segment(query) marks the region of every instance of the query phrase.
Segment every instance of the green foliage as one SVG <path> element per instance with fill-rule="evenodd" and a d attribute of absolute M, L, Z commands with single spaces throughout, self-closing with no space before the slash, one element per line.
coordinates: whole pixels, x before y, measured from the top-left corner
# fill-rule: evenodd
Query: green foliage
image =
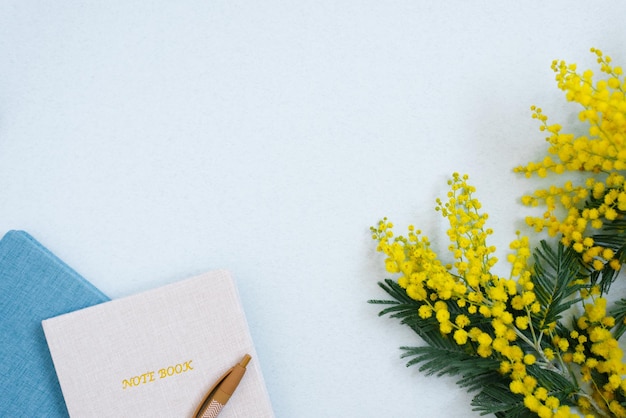
<path fill-rule="evenodd" d="M 626 330 L 626 323 L 625 325 L 626 317 L 626 299 L 622 299 L 617 302 L 609 314 L 615 318 L 615 326 L 612 331 L 615 338 L 618 339 L 623 335 Z"/>
<path fill-rule="evenodd" d="M 533 315 L 533 322 L 538 330 L 543 330 L 548 325 L 560 320 L 564 312 L 570 309 L 572 305 L 581 301 L 581 297 L 573 297 L 582 289 L 587 286 L 584 283 L 585 276 L 582 271 L 576 252 L 570 248 L 566 248 L 560 242 L 555 250 L 545 241 L 540 241 L 540 247 L 534 251 L 534 272 L 531 279 L 534 285 L 534 290 L 542 309 L 538 314 Z"/>
<path fill-rule="evenodd" d="M 601 233 L 592 235 L 595 244 L 604 247 L 609 248 L 615 252 L 614 257 L 619 260 L 621 266 L 626 260 L 626 219 L 621 218 L 611 221 L 605 221 Z M 617 277 L 619 272 L 612 267 L 607 263 L 601 270 L 590 270 L 590 277 L 591 283 L 599 285 L 602 293 L 607 293 L 611 285 Z M 626 213 L 620 213 L 623 217 Z"/>
<path fill-rule="evenodd" d="M 456 384 L 470 392 L 479 391 L 475 398 L 477 408 L 486 408 L 484 414 L 495 412 L 480 403 L 479 399 L 487 399 L 490 395 L 481 393 L 486 390 L 493 392 L 492 386 L 507 387 L 509 381 L 497 371 L 501 360 L 492 357 L 484 358 L 479 356 L 471 347 L 460 346 L 447 336 L 440 333 L 437 320 L 433 318 L 423 319 L 416 313 L 420 304 L 407 296 L 405 291 L 397 283 L 390 279 L 386 279 L 383 283 L 379 283 L 380 287 L 395 300 L 370 300 L 369 303 L 387 305 L 391 305 L 383 310 L 378 315 L 388 315 L 393 318 L 400 319 L 401 323 L 410 326 L 428 345 L 419 347 L 400 347 L 403 351 L 401 358 L 408 358 L 407 367 L 420 364 L 419 371 L 424 372 L 428 375 L 460 377 Z M 513 396 L 515 407 L 524 409 L 521 396 Z"/>
<path fill-rule="evenodd" d="M 418 316 L 417 309 L 421 305 L 408 296 L 405 291 L 397 283 L 390 279 L 385 279 L 384 283 L 380 282 L 377 284 L 395 300 L 369 300 L 367 303 L 387 305 L 391 305 L 379 312 L 379 316 L 389 315 L 390 317 L 399 319 L 401 324 L 409 326 L 414 331 L 424 340 L 429 343 L 438 338 L 436 334 L 439 334 L 437 321 L 432 319 L 424 320 Z"/>
<path fill-rule="evenodd" d="M 511 376 L 500 372 L 500 365 L 504 358 L 495 352 L 486 358 L 477 354 L 476 344 L 470 341 L 463 345 L 457 344 L 450 334 L 441 334 L 438 321 L 434 317 L 422 318 L 418 313 L 418 308 L 426 302 L 419 302 L 409 297 L 404 289 L 392 279 L 386 279 L 378 285 L 390 296 L 390 300 L 372 300 L 368 302 L 385 306 L 380 312 L 380 316 L 388 315 L 414 330 L 427 345 L 412 347 L 403 346 L 401 357 L 408 359 L 407 366 L 419 366 L 419 371 L 428 375 L 456 377 L 458 386 L 474 394 L 472 405 L 481 415 L 492 414 L 498 417 L 529 417 L 529 411 L 524 405 L 523 396 L 511 392 L 509 385 L 511 381 Z M 589 285 L 584 283 L 585 271 L 575 251 L 560 244 L 553 247 L 543 240 L 533 254 L 534 264 L 531 279 L 533 290 L 542 309 L 531 316 L 532 326 L 525 330 L 517 330 L 521 338 L 515 342 L 526 352 L 536 352 L 539 357 L 543 348 L 551 346 L 550 338 L 541 339 L 544 332 L 567 335 L 570 330 L 562 323 L 562 317 L 575 304 L 581 301 L 578 293 Z M 569 370 L 553 363 L 543 364 L 527 366 L 528 374 L 534 377 L 540 386 L 550 388 L 551 396 L 557 397 L 562 404 L 575 405 L 580 386 Z M 489 319 L 477 314 L 470 317 L 472 325 L 493 334 Z M 626 318 L 626 299 L 615 311 L 622 318 Z M 448 308 L 452 314 L 462 312 L 455 302 L 447 302 Z"/>
<path fill-rule="evenodd" d="M 512 417 L 526 418 L 531 414 L 524 405 L 522 396 L 511 393 L 509 389 L 508 384 L 504 379 L 501 378 L 487 383 L 477 395 L 473 398 L 472 402 L 473 410 L 480 412 L 482 415 L 493 414 L 497 417 L 507 418 Z M 567 403 L 568 398 L 577 392 L 578 388 L 560 374 L 555 372 L 535 367 L 531 367 L 531 374 L 536 377 L 541 386 L 553 388 L 553 394 L 557 396 L 563 403 Z"/>
<path fill-rule="evenodd" d="M 523 398 L 519 395 L 514 394 L 510 392 L 507 384 L 500 382 L 487 385 L 473 398 L 472 402 L 473 410 L 478 412 L 482 415 L 494 414 L 497 418 L 527 418 L 530 412 L 525 407 L 523 403 Z"/>

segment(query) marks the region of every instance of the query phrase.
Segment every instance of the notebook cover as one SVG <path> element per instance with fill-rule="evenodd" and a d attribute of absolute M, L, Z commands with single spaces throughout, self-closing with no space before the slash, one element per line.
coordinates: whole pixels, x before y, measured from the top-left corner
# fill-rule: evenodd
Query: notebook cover
<path fill-rule="evenodd" d="M 223 373 L 239 362 L 246 352 L 253 357 L 239 386 L 220 414 L 220 418 L 257 418 L 274 417 L 246 320 L 233 279 L 227 271 L 220 270 L 193 277 L 173 284 L 43 321 L 43 326 L 70 415 L 77 417 L 110 417 L 135 416 L 191 417 L 206 392 Z"/>
<path fill-rule="evenodd" d="M 107 297 L 24 231 L 8 231 L 0 242 L 0 417 L 67 417 L 68 415 L 41 325 L 43 319 L 107 301 Z"/>

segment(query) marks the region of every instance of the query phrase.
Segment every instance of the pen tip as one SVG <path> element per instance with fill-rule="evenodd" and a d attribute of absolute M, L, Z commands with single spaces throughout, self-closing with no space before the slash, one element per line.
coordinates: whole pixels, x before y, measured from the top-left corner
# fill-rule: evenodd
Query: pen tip
<path fill-rule="evenodd" d="M 245 368 L 249 362 L 251 358 L 252 357 L 248 354 L 245 354 L 245 355 L 241 361 L 239 365 Z"/>

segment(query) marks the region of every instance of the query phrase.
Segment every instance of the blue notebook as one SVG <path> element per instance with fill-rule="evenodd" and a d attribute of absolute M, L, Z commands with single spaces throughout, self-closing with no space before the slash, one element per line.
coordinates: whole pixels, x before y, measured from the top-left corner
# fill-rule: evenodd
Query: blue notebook
<path fill-rule="evenodd" d="M 0 417 L 67 417 L 68 413 L 63 398 L 41 324 L 42 320 L 110 300 L 106 296 L 24 231 L 9 231 L 0 241 Z"/>

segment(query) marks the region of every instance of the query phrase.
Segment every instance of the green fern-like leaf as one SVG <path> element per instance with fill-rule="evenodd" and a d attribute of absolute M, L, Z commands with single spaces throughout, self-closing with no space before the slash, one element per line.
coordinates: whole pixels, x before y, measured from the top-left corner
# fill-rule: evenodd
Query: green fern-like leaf
<path fill-rule="evenodd" d="M 494 414 L 497 418 L 525 418 L 529 417 L 530 413 L 523 403 L 523 396 L 511 393 L 507 385 L 502 382 L 497 382 L 486 385 L 473 399 L 472 402 L 473 410 L 478 412 L 482 415 Z"/>
<path fill-rule="evenodd" d="M 500 360 L 496 355 L 485 358 L 478 355 L 473 341 L 460 346 L 447 334 L 441 334 L 436 317 L 422 318 L 417 312 L 422 303 L 410 298 L 404 289 L 391 279 L 387 279 L 378 285 L 390 296 L 389 300 L 369 300 L 370 303 L 383 305 L 379 315 L 388 315 L 413 329 L 427 345 L 418 347 L 400 347 L 403 351 L 402 358 L 408 359 L 407 366 L 419 366 L 419 371 L 431 375 L 456 377 L 458 385 L 468 391 L 476 394 L 472 402 L 474 409 L 482 414 L 493 414 L 498 417 L 527 417 L 530 413 L 523 403 L 523 397 L 512 393 L 509 388 L 510 379 L 499 372 Z M 581 284 L 584 272 L 576 253 L 560 244 L 554 249 L 545 242 L 534 253 L 535 263 L 532 278 L 535 293 L 542 308 L 539 314 L 533 316 L 533 325 L 538 331 L 555 322 L 557 331 L 563 326 L 559 320 L 565 311 L 581 299 L 576 295 L 585 285 Z M 552 395 L 560 399 L 563 404 L 574 404 L 578 387 L 557 370 L 547 370 L 529 365 L 528 371 L 542 386 L 551 388 Z M 487 332 L 492 331 L 488 318 L 477 315 L 469 319 L 471 323 Z M 447 307 L 451 314 L 460 313 L 460 309 L 456 303 L 450 302 Z"/>
<path fill-rule="evenodd" d="M 387 307 L 379 312 L 379 316 L 389 315 L 392 318 L 399 319 L 401 324 L 408 326 L 425 341 L 428 343 L 437 338 L 439 326 L 435 318 L 424 319 L 418 316 L 418 310 L 420 303 L 407 296 L 405 290 L 394 281 L 390 279 L 385 279 L 385 281 L 378 283 L 381 288 L 393 298 L 393 300 L 369 300 L 368 302 L 373 304 L 386 305 Z"/>
<path fill-rule="evenodd" d="M 560 400 L 561 404 L 575 405 L 576 403 L 575 395 L 580 392 L 580 388 L 575 381 L 568 379 L 563 373 L 552 370 L 542 368 L 535 365 L 527 366 L 528 373 L 537 379 L 539 386 L 550 388 L 551 395 L 556 397 Z"/>
<path fill-rule="evenodd" d="M 493 414 L 497 417 L 506 418 L 527 418 L 536 415 L 529 411 L 524 405 L 523 400 L 523 396 L 512 393 L 509 388 L 508 381 L 502 378 L 495 378 L 485 384 L 475 396 L 472 401 L 473 410 L 478 412 L 482 415 Z M 551 396 L 557 397 L 560 401 L 562 405 L 566 404 L 572 406 L 576 405 L 575 396 L 577 389 L 575 385 L 559 373 L 531 366 L 529 369 L 529 374 L 535 377 L 541 386 L 551 388 Z"/>
<path fill-rule="evenodd" d="M 501 380 L 501 375 L 497 372 L 500 361 L 493 358 L 484 358 L 477 355 L 473 352 L 457 345 L 453 342 L 442 337 L 437 342 L 436 346 L 408 347 L 401 347 L 404 352 L 401 358 L 410 358 L 406 366 L 420 365 L 419 371 L 428 375 L 461 377 L 456 384 L 470 392 L 481 389 L 484 385 L 494 380 Z"/>
<path fill-rule="evenodd" d="M 562 315 L 566 311 L 574 304 L 580 301 L 580 297 L 573 297 L 585 286 L 578 281 L 585 277 L 576 252 L 570 248 L 566 248 L 559 242 L 555 251 L 546 241 L 541 241 L 540 248 L 536 249 L 534 254 L 535 264 L 532 279 L 534 286 L 534 291 L 542 308 L 540 313 L 533 316 L 533 321 L 538 329 L 544 329 L 547 325 L 558 321 Z"/>
<path fill-rule="evenodd" d="M 417 314 L 420 303 L 408 297 L 405 292 L 397 283 L 390 279 L 386 280 L 378 285 L 395 300 L 369 300 L 370 303 L 379 304 L 387 306 L 378 315 L 388 315 L 393 318 L 399 319 L 401 323 L 407 325 L 416 332 L 427 345 L 422 347 L 402 347 L 403 353 L 401 358 L 409 358 L 407 366 L 420 364 L 419 370 L 428 374 L 460 376 L 459 385 L 469 391 L 475 391 L 494 379 L 501 378 L 498 372 L 499 360 L 492 358 L 483 358 L 477 355 L 475 348 L 471 342 L 461 347 L 447 335 L 441 334 L 438 321 L 434 317 L 428 318 L 422 318 Z M 472 319 L 472 323 L 477 327 L 488 326 L 489 322 L 478 316 Z M 452 303 L 448 306 L 451 312 L 459 309 L 458 305 Z"/>
<path fill-rule="evenodd" d="M 615 326 L 612 331 L 615 338 L 618 339 L 626 332 L 626 326 L 625 322 L 626 318 L 626 299 L 621 299 L 620 301 L 616 302 L 614 307 L 610 312 L 610 316 L 615 317 Z"/>
<path fill-rule="evenodd" d="M 619 260 L 621 265 L 626 262 L 626 220 L 621 219 L 613 221 L 607 224 L 603 229 L 605 233 L 593 235 L 594 243 L 601 246 L 614 250 L 614 257 Z M 619 272 L 606 263 L 602 270 L 596 270 L 591 272 L 590 277 L 592 284 L 598 284 L 602 293 L 607 293 L 611 285 L 617 277 Z"/>
<path fill-rule="evenodd" d="M 600 233 L 592 235 L 595 244 L 614 250 L 615 257 L 622 264 L 626 262 L 626 217 L 626 212 L 618 210 L 617 211 L 620 216 L 616 219 L 611 221 L 605 219 Z M 591 283 L 599 285 L 602 293 L 608 292 L 611 285 L 617 277 L 618 272 L 606 263 L 602 270 L 591 270 L 590 275 Z M 600 199 L 593 198 L 586 202 L 585 208 L 598 208 L 604 201 L 604 195 Z"/>

